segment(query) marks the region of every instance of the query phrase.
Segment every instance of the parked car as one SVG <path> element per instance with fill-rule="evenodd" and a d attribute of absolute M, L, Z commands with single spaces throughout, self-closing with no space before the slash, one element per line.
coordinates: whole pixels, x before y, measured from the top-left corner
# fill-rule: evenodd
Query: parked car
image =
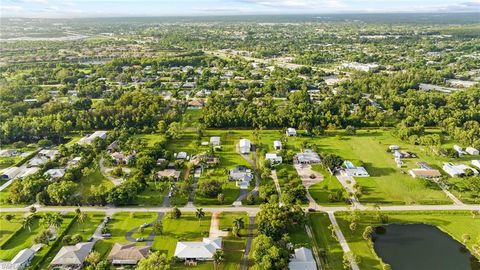
<path fill-rule="evenodd" d="M 142 237 L 138 238 L 137 237 L 136 242 L 143 242 L 146 240 Z"/>
<path fill-rule="evenodd" d="M 144 228 L 149 227 L 152 225 L 149 223 L 145 223 L 141 225 L 140 228 Z"/>
<path fill-rule="evenodd" d="M 105 238 L 110 238 L 111 236 L 111 234 L 109 233 L 106 233 L 102 234 L 102 237 Z"/>

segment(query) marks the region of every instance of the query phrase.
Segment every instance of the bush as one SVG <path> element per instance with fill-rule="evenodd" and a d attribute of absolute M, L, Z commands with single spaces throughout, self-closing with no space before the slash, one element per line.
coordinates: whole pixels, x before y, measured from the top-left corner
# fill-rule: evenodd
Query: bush
<path fill-rule="evenodd" d="M 198 185 L 197 190 L 198 193 L 203 196 L 209 198 L 216 198 L 222 191 L 222 184 L 220 181 L 216 180 L 211 180 L 203 182 L 202 182 Z"/>

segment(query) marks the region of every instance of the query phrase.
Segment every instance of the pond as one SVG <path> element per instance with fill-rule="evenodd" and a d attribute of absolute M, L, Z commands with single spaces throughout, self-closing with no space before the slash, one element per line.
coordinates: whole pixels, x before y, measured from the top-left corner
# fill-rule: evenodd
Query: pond
<path fill-rule="evenodd" d="M 419 224 L 393 224 L 381 227 L 377 227 L 373 236 L 374 242 L 374 248 L 379 257 L 386 263 L 390 264 L 393 270 L 412 270 L 416 269 L 429 270 L 472 270 L 480 269 L 480 263 L 462 244 L 458 242 L 449 235 L 443 232 L 434 226 Z"/>

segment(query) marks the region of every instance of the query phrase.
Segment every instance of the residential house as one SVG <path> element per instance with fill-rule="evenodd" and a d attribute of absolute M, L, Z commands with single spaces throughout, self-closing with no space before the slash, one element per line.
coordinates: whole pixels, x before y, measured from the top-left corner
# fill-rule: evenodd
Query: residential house
<path fill-rule="evenodd" d="M 291 258 L 288 266 L 289 270 L 317 270 L 317 266 L 313 256 L 313 254 L 311 250 L 307 248 L 303 247 L 294 250 L 294 254 L 292 258 Z"/>
<path fill-rule="evenodd" d="M 473 160 L 472 159 L 471 164 L 480 169 L 480 160 Z"/>
<path fill-rule="evenodd" d="M 2 172 L 1 177 L 4 180 L 9 180 L 13 179 L 18 176 L 21 172 L 21 169 L 18 167 L 11 167 L 6 169 Z"/>
<path fill-rule="evenodd" d="M 62 168 L 57 168 L 59 169 L 50 169 L 45 172 L 44 175 L 51 180 L 53 180 L 61 178 L 65 175 L 66 170 Z"/>
<path fill-rule="evenodd" d="M 210 144 L 215 148 L 220 147 L 220 137 L 210 137 Z"/>
<path fill-rule="evenodd" d="M 391 145 L 390 144 L 389 149 L 393 151 L 395 150 L 399 150 L 401 148 L 397 145 Z"/>
<path fill-rule="evenodd" d="M 410 175 L 414 178 L 436 179 L 440 178 L 441 176 L 441 175 L 440 171 L 433 169 L 416 168 L 408 171 Z"/>
<path fill-rule="evenodd" d="M 275 150 L 280 150 L 282 149 L 282 145 L 281 141 L 277 140 L 273 142 L 273 146 Z"/>
<path fill-rule="evenodd" d="M 345 167 L 344 171 L 348 176 L 353 177 L 367 177 L 371 176 L 369 174 L 364 167 L 357 167 L 350 161 L 347 160 L 343 162 Z"/>
<path fill-rule="evenodd" d="M 458 151 L 456 152 L 460 155 L 458 156 L 461 156 L 465 154 L 467 153 L 464 151 L 463 150 L 460 146 L 456 145 L 453 146 L 453 147 L 455 151 Z"/>
<path fill-rule="evenodd" d="M 201 261 L 212 260 L 214 255 L 218 250 L 222 249 L 222 240 L 221 236 L 216 238 L 205 238 L 201 241 L 195 242 L 177 242 L 175 251 L 174 256 L 181 260 L 188 261 Z"/>
<path fill-rule="evenodd" d="M 17 253 L 11 261 L 0 261 L 0 269 L 5 270 L 22 270 L 26 268 L 34 257 L 36 252 L 41 248 L 42 244 L 38 244 L 40 245 L 35 245 L 31 248 L 27 248 L 23 249 Z M 37 246 L 38 248 L 35 247 Z"/>
<path fill-rule="evenodd" d="M 479 155 L 479 150 L 475 148 L 471 147 L 467 147 L 465 150 L 465 152 L 471 155 Z"/>
<path fill-rule="evenodd" d="M 311 164 L 320 163 L 320 161 L 321 161 L 319 156 L 317 153 L 310 149 L 305 149 L 304 151 L 295 155 L 294 159 L 294 163 L 299 164 Z"/>
<path fill-rule="evenodd" d="M 250 140 L 246 139 L 241 139 L 239 143 L 240 153 L 242 154 L 246 154 L 250 153 L 251 148 L 251 144 Z"/>
<path fill-rule="evenodd" d="M 35 156 L 27 162 L 27 167 L 37 167 L 42 165 L 48 162 L 50 160 L 46 157 L 42 156 Z"/>
<path fill-rule="evenodd" d="M 15 149 L 3 149 L 5 150 L 0 150 L 0 157 L 13 157 L 21 154 L 21 152 Z"/>
<path fill-rule="evenodd" d="M 114 265 L 136 265 L 140 260 L 145 258 L 149 256 L 150 250 L 150 246 L 137 246 L 133 243 L 125 244 L 115 243 L 112 248 L 108 256 L 108 261 Z"/>
<path fill-rule="evenodd" d="M 185 152 L 178 152 L 180 153 L 176 153 L 175 156 L 176 159 L 184 160 L 188 160 L 188 154 Z"/>
<path fill-rule="evenodd" d="M 95 132 L 80 139 L 77 143 L 80 144 L 91 144 L 96 138 L 105 139 L 107 138 L 107 131 L 95 131 Z"/>
<path fill-rule="evenodd" d="M 128 163 L 134 156 L 134 154 L 125 155 L 124 153 L 120 152 L 115 152 L 110 155 L 117 165 L 128 164 Z"/>
<path fill-rule="evenodd" d="M 67 167 L 69 168 L 76 167 L 78 165 L 82 158 L 80 157 L 74 157 L 74 158 L 69 161 L 68 160 Z"/>
<path fill-rule="evenodd" d="M 442 169 L 448 174 L 452 177 L 456 177 L 463 176 L 466 174 L 466 170 L 471 170 L 474 174 L 478 174 L 478 171 L 475 169 L 467 165 L 461 164 L 455 165 L 451 163 L 444 163 Z"/>
<path fill-rule="evenodd" d="M 93 242 L 82 242 L 72 246 L 63 246 L 56 255 L 51 262 L 50 265 L 52 268 L 63 269 L 68 269 L 72 270 L 77 269 L 81 269 L 84 263 L 85 259 L 91 251 L 95 243 Z"/>
<path fill-rule="evenodd" d="M 297 134 L 296 130 L 294 129 L 296 128 L 287 128 L 286 133 L 287 136 L 296 136 Z"/>
<path fill-rule="evenodd" d="M 29 168 L 21 169 L 20 173 L 15 177 L 19 178 L 23 178 L 36 173 L 40 170 L 39 169 L 38 167 L 31 167 Z"/>
<path fill-rule="evenodd" d="M 253 179 L 253 175 L 250 169 L 248 169 L 244 166 L 238 166 L 233 169 L 230 170 L 229 175 L 229 180 L 234 181 L 236 181 L 236 185 L 243 189 L 248 188 L 249 185 L 251 180 Z"/>
<path fill-rule="evenodd" d="M 277 155 L 276 153 L 267 153 L 265 156 L 265 160 L 271 161 L 270 162 L 270 164 L 275 165 L 281 164 L 282 162 L 282 157 Z"/>
<path fill-rule="evenodd" d="M 113 153 L 119 150 L 120 149 L 118 145 L 118 142 L 116 141 L 112 142 L 107 148 L 107 152 L 109 153 Z"/>
<path fill-rule="evenodd" d="M 157 172 L 157 176 L 160 178 L 171 178 L 175 180 L 176 181 L 178 180 L 181 174 L 181 172 L 177 170 L 171 169 L 164 169 L 166 170 L 159 171 Z"/>
<path fill-rule="evenodd" d="M 204 101 L 200 99 L 195 99 L 188 102 L 188 108 L 193 109 L 201 109 L 204 105 Z"/>
<path fill-rule="evenodd" d="M 42 149 L 38 154 L 37 156 L 47 158 L 51 160 L 53 160 L 59 155 L 59 151 L 57 150 L 52 150 L 54 149 L 49 150 L 45 149 Z"/>

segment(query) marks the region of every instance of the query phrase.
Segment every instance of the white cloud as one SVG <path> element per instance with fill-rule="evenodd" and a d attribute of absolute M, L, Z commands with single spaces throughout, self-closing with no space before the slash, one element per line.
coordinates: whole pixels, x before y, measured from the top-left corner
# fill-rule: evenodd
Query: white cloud
<path fill-rule="evenodd" d="M 340 0 L 241 0 L 241 2 L 247 3 L 251 3 L 269 7 L 287 8 L 306 9 L 311 9 L 334 8 L 342 8 L 347 6 Z"/>

